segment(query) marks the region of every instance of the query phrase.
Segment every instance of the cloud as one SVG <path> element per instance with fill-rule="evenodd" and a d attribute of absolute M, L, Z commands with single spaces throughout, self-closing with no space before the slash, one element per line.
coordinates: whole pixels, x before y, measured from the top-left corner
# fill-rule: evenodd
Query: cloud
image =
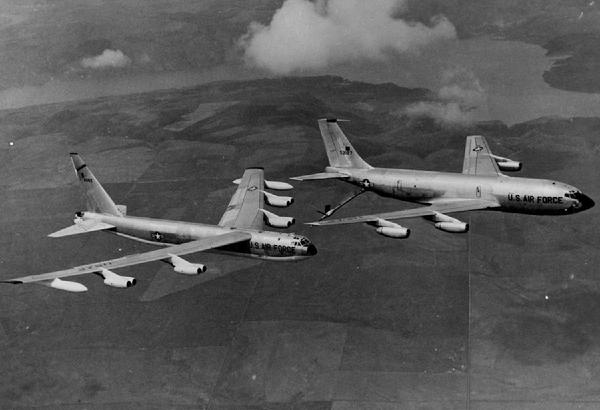
<path fill-rule="evenodd" d="M 105 49 L 102 54 L 92 57 L 86 57 L 81 60 L 81 66 L 85 68 L 97 69 L 112 68 L 119 68 L 127 66 L 131 63 L 131 59 L 127 56 L 120 50 Z"/>
<path fill-rule="evenodd" d="M 479 111 L 487 111 L 487 97 L 486 92 L 475 75 L 470 71 L 464 68 L 454 68 L 442 72 L 442 85 L 438 91 L 437 95 L 440 100 L 415 103 L 408 106 L 403 110 L 403 113 L 413 117 L 426 116 L 430 117 L 441 123 L 459 124 L 470 123 L 477 117 L 476 113 Z"/>
<path fill-rule="evenodd" d="M 286 0 L 273 16 L 268 26 L 252 22 L 246 34 L 238 41 L 244 50 L 246 62 L 251 65 L 266 69 L 277 74 L 286 74 L 298 70 L 323 68 L 331 64 L 346 62 L 359 59 L 382 60 L 391 52 L 402 53 L 416 50 L 432 42 L 456 37 L 455 27 L 443 16 L 434 17 L 429 26 L 414 22 L 407 22 L 393 16 L 403 10 L 406 0 L 378 0 L 374 1 L 352 0 L 318 0 L 314 2 L 306 0 Z"/>

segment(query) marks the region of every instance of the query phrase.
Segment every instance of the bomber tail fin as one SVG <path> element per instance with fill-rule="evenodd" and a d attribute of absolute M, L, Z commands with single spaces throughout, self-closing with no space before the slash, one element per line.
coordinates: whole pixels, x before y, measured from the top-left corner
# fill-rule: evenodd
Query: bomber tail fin
<path fill-rule="evenodd" d="M 330 165 L 332 167 L 355 168 L 363 168 L 368 169 L 372 167 L 360 157 L 340 128 L 337 119 L 319 119 L 318 121 L 320 130 L 325 146 Z"/>
<path fill-rule="evenodd" d="M 104 213 L 117 216 L 123 216 L 123 213 L 103 188 L 80 156 L 76 153 L 71 153 L 70 155 L 77 175 L 83 189 L 86 200 L 87 210 L 100 213 Z"/>

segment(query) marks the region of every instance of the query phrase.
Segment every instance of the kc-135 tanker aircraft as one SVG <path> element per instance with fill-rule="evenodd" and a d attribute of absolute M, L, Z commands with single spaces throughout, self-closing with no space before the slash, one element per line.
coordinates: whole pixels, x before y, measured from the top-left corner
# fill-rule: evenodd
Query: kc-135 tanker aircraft
<path fill-rule="evenodd" d="M 80 266 L 64 270 L 37 275 L 21 277 L 1 282 L 16 284 L 37 283 L 72 292 L 80 292 L 88 290 L 83 284 L 60 279 L 94 272 L 102 277 L 106 285 L 119 288 L 131 287 L 137 282 L 134 278 L 119 275 L 110 270 L 152 261 L 162 260 L 172 265 L 175 272 L 188 275 L 196 275 L 206 271 L 205 265 L 189 262 L 181 257 L 184 255 L 209 250 L 230 254 L 279 261 L 292 261 L 304 259 L 317 253 L 316 248 L 308 238 L 300 235 L 263 230 L 264 224 L 279 228 L 286 228 L 294 223 L 294 218 L 279 216 L 263 208 L 265 200 L 270 206 L 287 207 L 294 201 L 291 197 L 277 196 L 264 189 L 286 190 L 294 188 L 288 183 L 264 180 L 263 168 L 247 168 L 241 178 L 233 182 L 239 185 L 218 225 L 213 225 L 128 216 L 124 205 L 116 205 L 77 153 L 71 153 L 72 162 L 85 193 L 88 210 L 75 213 L 74 225 L 52 233 L 49 237 L 59 237 L 95 231 L 107 231 L 131 239 L 155 245 L 164 245 L 160 249 Z"/>
<path fill-rule="evenodd" d="M 344 199 L 341 203 L 332 208 L 326 208 L 320 221 L 309 223 L 313 225 L 331 225 L 364 222 L 377 227 L 377 233 L 394 238 L 407 238 L 411 230 L 389 220 L 417 217 L 424 217 L 434 222 L 434 226 L 443 231 L 460 233 L 468 231 L 468 224 L 446 214 L 449 213 L 487 209 L 511 212 L 550 215 L 559 215 L 575 213 L 591 208 L 594 204 L 593 200 L 573 186 L 553 180 L 510 177 L 500 171 L 519 171 L 522 163 L 492 154 L 484 136 L 467 136 L 462 173 L 457 173 L 381 168 L 372 167 L 360 157 L 340 128 L 336 119 L 319 119 L 318 123 L 329 161 L 324 173 L 313 174 L 291 178 L 297 180 L 339 179 L 360 186 L 361 190 Z M 391 197 L 428 206 L 392 212 L 335 219 L 324 220 L 357 196 L 368 190 L 383 196 Z"/>

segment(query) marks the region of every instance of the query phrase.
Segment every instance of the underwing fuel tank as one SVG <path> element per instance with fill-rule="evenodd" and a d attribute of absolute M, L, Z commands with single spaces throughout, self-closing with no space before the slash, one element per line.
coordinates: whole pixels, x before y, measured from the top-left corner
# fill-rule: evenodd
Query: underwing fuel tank
<path fill-rule="evenodd" d="M 279 181 L 275 181 L 265 180 L 264 183 L 265 187 L 269 189 L 278 190 L 289 190 L 294 189 L 292 185 L 288 183 Z"/>
<path fill-rule="evenodd" d="M 62 280 L 56 277 L 50 284 L 49 286 L 53 288 L 71 292 L 84 292 L 88 290 L 88 288 L 82 284 L 77 282 L 71 281 Z"/>

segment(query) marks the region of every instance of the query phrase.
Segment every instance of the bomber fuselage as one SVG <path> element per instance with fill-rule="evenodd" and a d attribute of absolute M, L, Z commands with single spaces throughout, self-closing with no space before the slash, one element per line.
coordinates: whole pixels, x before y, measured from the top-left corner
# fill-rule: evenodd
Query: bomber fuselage
<path fill-rule="evenodd" d="M 213 225 L 140 217 L 126 216 L 117 216 L 86 211 L 77 213 L 75 217 L 85 220 L 92 220 L 109 224 L 115 227 L 111 231 L 116 234 L 139 241 L 155 245 L 164 245 L 179 244 L 200 239 L 213 237 L 236 230 L 246 232 L 252 235 L 251 240 L 217 248 L 212 251 L 256 258 L 284 261 L 300 260 L 316 254 L 316 247 L 304 236 L 291 233 L 224 227 Z"/>
<path fill-rule="evenodd" d="M 326 172 L 340 172 L 350 176 L 342 180 L 363 187 L 380 195 L 423 204 L 429 204 L 441 199 L 450 198 L 490 200 L 500 205 L 493 209 L 510 212 L 538 214 L 565 214 L 577 212 L 590 208 L 595 203 L 575 187 L 561 182 L 543 179 L 512 177 L 504 175 L 482 176 L 457 173 L 381 168 L 362 169 L 327 167 Z"/>

